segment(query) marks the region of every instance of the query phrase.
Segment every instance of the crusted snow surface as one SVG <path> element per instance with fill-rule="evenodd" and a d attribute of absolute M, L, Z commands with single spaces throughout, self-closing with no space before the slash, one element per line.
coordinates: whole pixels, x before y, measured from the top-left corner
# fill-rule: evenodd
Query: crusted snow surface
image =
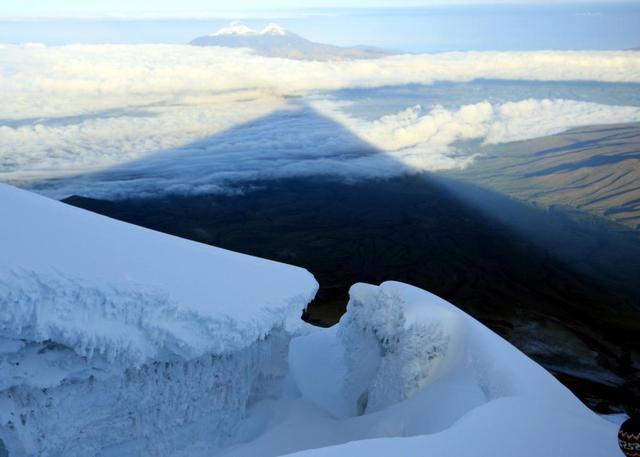
<path fill-rule="evenodd" d="M 375 411 L 407 399 L 426 386 L 432 388 L 444 382 L 448 384 L 454 382 L 465 386 L 465 395 L 458 395 L 457 401 L 474 403 L 481 397 L 488 401 L 501 397 L 519 395 L 534 395 L 554 404 L 583 409 L 580 403 L 548 373 L 509 344 L 449 303 L 434 295 L 419 289 L 398 283 L 388 282 L 379 287 L 362 284 L 353 285 L 348 313 L 340 324 L 339 336 L 345 351 L 345 391 L 350 402 L 356 399 L 361 402 L 366 398 L 366 411 Z M 354 384 L 352 372 L 360 377 Z"/>
<path fill-rule="evenodd" d="M 80 355 L 89 356 L 99 352 L 111 360 L 122 360 L 134 364 L 177 357 L 188 359 L 209 353 L 222 354 L 244 348 L 267 334 L 276 326 L 299 321 L 299 313 L 313 297 L 317 288 L 316 280 L 306 270 L 208 246 L 117 221 L 5 185 L 0 186 L 0 335 L 42 341 L 50 339 L 70 347 Z"/>
<path fill-rule="evenodd" d="M 303 398 L 332 419 L 314 419 L 335 432 L 319 446 L 316 441 L 312 447 L 321 449 L 299 452 L 299 456 L 374 456 L 405 455 L 537 457 L 542 456 L 617 456 L 616 426 L 593 413 L 546 371 L 496 334 L 449 303 L 428 292 L 398 282 L 386 282 L 379 286 L 357 284 L 353 286 L 347 312 L 336 328 L 312 333 L 293 340 L 289 358 L 292 372 Z M 331 361 L 327 370 L 312 361 L 318 352 Z"/>
<path fill-rule="evenodd" d="M 306 270 L 198 244 L 110 219 L 30 193 L 0 184 L 0 442 L 10 456 L 85 456 L 172 455 L 197 441 L 213 449 L 227 442 L 251 402 L 278 394 L 288 370 L 287 357 L 291 332 L 298 330 L 300 312 L 314 296 L 318 284 Z"/>
<path fill-rule="evenodd" d="M 307 271 L 193 243 L 114 221 L 0 184 L 0 451 L 12 456 L 76 456 L 269 457 L 295 453 L 299 456 L 351 456 L 430 455 L 458 457 L 601 457 L 618 456 L 617 425 L 594 414 L 540 366 L 478 322 L 449 303 L 425 291 L 398 282 L 353 285 L 347 311 L 337 326 L 325 330 L 294 323 L 318 286 Z"/>

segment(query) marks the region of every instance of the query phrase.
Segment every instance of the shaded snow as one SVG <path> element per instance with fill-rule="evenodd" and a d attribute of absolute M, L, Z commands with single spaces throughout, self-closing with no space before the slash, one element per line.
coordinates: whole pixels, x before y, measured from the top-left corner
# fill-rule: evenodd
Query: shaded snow
<path fill-rule="evenodd" d="M 406 455 L 520 457 L 618 457 L 616 424 L 593 413 L 551 375 L 503 339 L 449 303 L 425 291 L 398 282 L 353 285 L 347 312 L 336 327 L 323 330 L 299 324 L 299 314 L 318 286 L 305 270 L 201 245 L 101 217 L 0 184 L 1 217 L 0 240 L 0 440 L 11 456 L 79 456 L 266 457 L 290 454 L 300 456 L 375 456 Z"/>
<path fill-rule="evenodd" d="M 11 456 L 170 456 L 197 441 L 213 448 L 227 443 L 251 402 L 277 395 L 288 372 L 287 357 L 291 332 L 298 330 L 302 310 L 314 296 L 318 284 L 306 270 L 206 246 L 102 217 L 28 192 L 0 184 L 0 411 L 0 442 Z"/>
<path fill-rule="evenodd" d="M 265 336 L 276 326 L 295 321 L 302 309 L 314 296 L 318 284 L 305 270 L 188 241 L 117 221 L 0 184 L 0 220 L 7 222 L 0 225 L 0 295 L 3 305 L 0 309 L 0 328 L 4 336 L 42 341 L 51 339 L 71 347 L 80 354 L 90 356 L 97 351 L 113 359 L 122 357 L 133 363 L 175 357 L 192 358 L 207 353 L 223 353 L 238 350 Z"/>
<path fill-rule="evenodd" d="M 542 456 L 618 456 L 616 426 L 593 413 L 550 374 L 506 341 L 454 306 L 430 293 L 401 283 L 387 282 L 378 287 L 362 284 L 353 285 L 347 312 L 335 329 L 323 330 L 293 340 L 289 358 L 292 373 L 302 394 L 298 408 L 315 410 L 314 429 L 326 428 L 328 437 L 320 446 L 315 440 L 312 447 L 324 448 L 294 454 L 308 456 L 377 456 L 404 455 L 537 457 Z M 313 363 L 317 354 L 333 354 L 330 366 Z M 270 440 L 278 439 L 270 430 Z M 233 455 L 252 455 L 239 452 Z"/>

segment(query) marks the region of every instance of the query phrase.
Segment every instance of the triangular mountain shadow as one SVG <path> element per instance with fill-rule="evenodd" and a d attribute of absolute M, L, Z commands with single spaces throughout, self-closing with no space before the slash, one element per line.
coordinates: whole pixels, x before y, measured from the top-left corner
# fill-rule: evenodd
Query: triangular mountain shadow
<path fill-rule="evenodd" d="M 207 193 L 237 193 L 252 181 L 295 176 L 337 176 L 347 179 L 411 172 L 411 168 L 397 161 L 373 145 L 356 136 L 342 125 L 320 113 L 311 106 L 302 105 L 278 110 L 264 116 L 185 145 L 148 154 L 137 160 L 103 170 L 74 177 L 44 181 L 32 186 L 34 190 L 61 198 L 74 194 L 82 194 L 111 199 L 136 195 L 155 196 L 161 193 L 184 194 Z"/>
<path fill-rule="evenodd" d="M 572 268 L 532 241 L 464 195 L 472 190 L 453 192 L 456 182 L 445 183 L 427 174 L 417 174 L 348 132 L 344 127 L 304 106 L 297 110 L 280 111 L 171 152 L 163 151 L 135 162 L 71 180 L 68 189 L 95 188 L 96 183 L 148 190 L 148 195 L 108 201 L 76 196 L 65 199 L 68 203 L 143 226 L 228 249 L 307 267 L 322 285 L 316 300 L 308 309 L 304 318 L 321 325 L 332 325 L 344 311 L 349 286 L 355 282 L 405 281 L 435 293 L 463 308 L 559 375 L 578 395 L 602 411 L 616 409 L 628 394 L 625 385 L 638 374 L 629 361 L 640 349 L 635 337 L 640 322 L 636 296 L 611 293 L 618 285 L 605 277 L 602 281 Z M 330 176 L 373 154 L 381 157 L 377 165 L 408 171 L 403 175 L 390 178 L 350 181 Z M 245 173 L 242 188 L 251 190 L 235 195 L 206 193 L 153 195 L 159 189 L 221 184 L 213 175 L 225 172 L 230 179 L 237 178 L 238 168 Z M 539 212 L 531 217 L 543 230 L 558 226 L 549 213 Z M 295 141 L 262 143 L 257 139 L 279 135 L 286 130 Z M 536 209 L 509 200 L 521 217 Z M 298 155 L 299 163 L 280 160 L 288 154 Z M 333 140 L 317 145 L 319 131 Z M 305 167 L 306 174 L 295 168 L 290 177 L 286 172 L 290 166 Z M 269 150 L 267 144 L 280 144 L 279 150 Z M 217 156 L 222 144 L 228 152 Z M 615 276 L 615 265 L 611 265 L 609 273 Z M 326 172 L 316 176 L 317 168 Z"/>

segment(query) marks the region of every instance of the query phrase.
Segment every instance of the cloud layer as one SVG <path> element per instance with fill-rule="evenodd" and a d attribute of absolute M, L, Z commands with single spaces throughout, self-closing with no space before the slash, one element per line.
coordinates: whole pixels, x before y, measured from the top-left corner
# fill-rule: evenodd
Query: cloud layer
<path fill-rule="evenodd" d="M 91 172 L 89 177 L 47 184 L 52 194 L 79 193 L 107 196 L 131 193 L 228 191 L 236 185 L 255 179 L 318 174 L 338 175 L 350 179 L 465 166 L 474 158 L 457 145 L 466 142 L 502 143 L 556 133 L 579 125 L 640 121 L 640 111 L 637 107 L 611 106 L 568 100 L 524 100 L 506 103 L 472 103 L 454 108 L 412 106 L 370 122 L 350 114 L 349 105 L 328 95 L 331 90 L 356 87 L 368 88 L 412 83 L 429 84 L 435 81 L 468 81 L 476 78 L 616 82 L 640 82 L 640 52 L 609 52 L 459 53 L 397 56 L 377 60 L 332 62 L 309 62 L 259 57 L 240 50 L 167 45 L 50 47 L 32 46 L 0 46 L 0 84 L 4 97 L 0 109 L 0 180 L 25 182 Z"/>
<path fill-rule="evenodd" d="M 344 113 L 344 103 L 322 100 L 311 103 L 290 103 L 267 115 L 242 125 L 196 141 L 144 157 L 138 160 L 78 178 L 41 184 L 36 188 L 60 199 L 73 193 L 103 198 L 125 197 L 131 195 L 147 196 L 165 193 L 233 193 L 241 190 L 253 181 L 300 176 L 326 175 L 351 180 L 388 177 L 397 175 L 465 167 L 475 159 L 474 148 L 463 147 L 470 142 L 492 144 L 528 139 L 560 132 L 574 126 L 633 121 L 640 122 L 640 108 L 608 106 L 591 103 L 560 100 L 528 100 L 495 105 L 485 102 L 463 106 L 457 110 L 447 110 L 439 106 L 424 111 L 419 105 L 369 122 Z"/>
<path fill-rule="evenodd" d="M 365 88 L 412 83 L 429 84 L 435 81 L 468 81 L 479 78 L 494 79 L 558 81 L 640 82 L 640 53 L 630 51 L 606 52 L 467 52 L 426 55 L 403 55 L 374 60 L 327 62 L 314 62 L 260 57 L 241 50 L 207 47 L 167 45 L 77 45 L 53 47 L 38 45 L 2 45 L 0 49 L 0 83 L 5 99 L 0 108 L 0 119 L 8 119 L 68 115 L 158 100 L 175 99 L 189 94 L 199 95 L 250 89 L 256 89 L 280 95 L 302 95 L 313 91 L 357 87 Z"/>

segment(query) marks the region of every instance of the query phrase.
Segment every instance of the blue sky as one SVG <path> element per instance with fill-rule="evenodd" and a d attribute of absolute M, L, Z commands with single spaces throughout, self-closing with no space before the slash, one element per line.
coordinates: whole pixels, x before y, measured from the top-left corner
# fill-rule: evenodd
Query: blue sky
<path fill-rule="evenodd" d="M 455 4 L 470 5 L 486 4 L 497 5 L 554 5 L 587 3 L 574 0 L 417 0 L 403 0 L 397 1 L 381 0 L 242 0 L 233 2 L 213 0 L 121 0 L 99 1 L 75 0 L 3 0 L 0 10 L 0 17 L 88 17 L 94 16 L 139 17 L 161 16 L 166 17 L 178 16 L 189 17 L 207 15 L 219 15 L 229 11 L 238 12 L 278 10 L 296 10 L 314 8 L 393 8 L 441 5 L 450 6 Z M 636 0 L 628 0 L 624 3 L 640 3 Z"/>
<path fill-rule="evenodd" d="M 562 50 L 623 49 L 640 47 L 640 1 L 587 3 L 569 1 L 549 2 L 526 0 L 492 1 L 491 5 L 484 4 L 485 0 L 468 1 L 466 5 L 427 1 L 402 1 L 403 6 L 384 7 L 391 3 L 387 0 L 316 1 L 266 0 L 248 0 L 232 3 L 234 10 L 227 9 L 230 2 L 197 0 L 169 1 L 115 0 L 108 2 L 69 0 L 2 0 L 0 8 L 0 43 L 36 42 L 54 45 L 74 43 L 186 43 L 197 36 L 212 32 L 234 20 L 240 19 L 257 29 L 272 21 L 312 40 L 341 45 L 370 45 L 412 52 L 433 52 L 467 50 Z"/>

